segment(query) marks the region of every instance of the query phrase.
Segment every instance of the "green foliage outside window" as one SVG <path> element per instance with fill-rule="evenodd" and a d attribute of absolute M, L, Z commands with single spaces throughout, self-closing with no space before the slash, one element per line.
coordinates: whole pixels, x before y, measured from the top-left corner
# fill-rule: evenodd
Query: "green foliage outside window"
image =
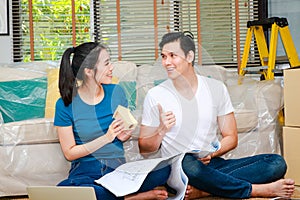
<path fill-rule="evenodd" d="M 59 60 L 61 57 L 65 49 L 72 46 L 72 9 L 71 0 L 32 0 L 33 8 L 33 18 L 34 40 L 34 60 Z M 76 44 L 79 44 L 83 42 L 91 41 L 90 26 L 90 0 L 75 0 L 76 26 Z M 22 45 L 23 61 L 26 62 L 31 61 L 30 56 L 30 42 L 29 19 L 29 11 L 28 0 L 21 0 L 22 14 Z"/>

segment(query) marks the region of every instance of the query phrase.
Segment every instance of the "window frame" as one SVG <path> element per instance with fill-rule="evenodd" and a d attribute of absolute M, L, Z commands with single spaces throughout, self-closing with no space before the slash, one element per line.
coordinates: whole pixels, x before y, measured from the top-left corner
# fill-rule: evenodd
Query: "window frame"
<path fill-rule="evenodd" d="M 168 31 L 184 31 L 187 29 L 182 27 L 182 19 L 180 19 L 181 10 L 183 4 L 193 2 L 198 5 L 195 18 L 193 20 L 198 24 L 202 23 L 198 8 L 201 7 L 201 3 L 206 2 L 203 0 L 190 1 L 172 0 L 152 0 L 154 12 L 153 13 L 158 16 L 153 16 L 153 24 L 154 36 L 150 42 L 153 43 L 153 47 L 147 49 L 149 52 L 145 51 L 145 55 L 146 57 L 149 53 L 152 58 L 154 63 L 159 57 L 159 53 L 158 44 L 160 39 L 163 34 L 161 30 L 163 28 L 158 29 L 162 20 L 158 17 L 161 11 L 160 3 L 169 4 L 169 16 L 168 14 L 169 24 L 164 29 L 164 33 Z M 14 62 L 18 62 L 23 61 L 23 51 L 22 49 L 24 45 L 22 42 L 23 34 L 20 30 L 22 25 L 22 20 L 20 17 L 22 14 L 20 3 L 21 0 L 12 0 L 13 8 L 13 54 Z M 97 42 L 103 42 L 105 43 L 103 35 L 103 24 L 99 23 L 104 19 L 98 13 L 101 7 L 101 3 L 106 1 L 94 0 L 90 0 L 90 39 Z M 233 27 L 235 26 L 237 30 L 236 34 L 232 31 L 232 35 L 236 35 L 236 38 L 233 38 L 234 42 L 232 46 L 232 50 L 234 53 L 232 62 L 222 62 L 218 61 L 213 63 L 222 65 L 226 67 L 236 67 L 240 62 L 243 50 L 243 38 L 245 38 L 245 30 L 246 25 L 232 20 Z M 122 55 L 122 51 L 127 50 L 120 43 L 117 49 L 110 46 L 110 43 L 106 44 L 111 48 L 116 60 L 124 60 L 129 59 L 132 61 L 139 62 L 135 55 L 127 56 L 127 58 Z M 266 17 L 265 13 L 267 8 L 267 0 L 258 1 L 258 13 L 257 15 L 258 19 Z M 191 31 L 194 33 L 196 44 L 203 42 L 203 36 L 200 32 L 204 29 L 198 26 Z M 75 28 L 76 13 L 73 11 L 72 22 L 73 46 L 75 46 L 77 42 L 74 36 L 76 33 Z M 249 58 L 256 62 L 258 57 L 257 50 L 254 43 L 252 46 Z M 119 13 L 119 23 L 116 27 L 121 30 L 121 23 L 123 19 L 121 13 Z M 240 9 L 232 10 L 232 15 L 240 15 Z M 33 55 L 32 61 L 34 59 L 34 47 L 31 45 L 29 49 Z M 118 38 L 119 42 L 126 39 L 120 37 L 121 33 L 114 36 Z M 237 0 L 226 0 L 236 4 L 241 3 Z M 120 6 L 122 4 L 120 0 L 113 1 Z M 200 64 L 206 64 L 201 62 L 199 58 L 197 58 Z M 257 0 L 249 0 L 246 2 L 255 1 Z M 121 7 L 117 8 L 122 12 Z M 111 38 L 113 34 L 108 34 Z M 203 51 L 199 51 L 200 56 Z M 144 49 L 137 49 L 142 51 Z M 143 64 L 142 62 L 137 64 Z M 202 45 L 197 45 L 199 47 Z"/>
<path fill-rule="evenodd" d="M 209 53 L 204 53 L 206 50 L 202 48 L 203 44 L 204 39 L 202 30 L 205 29 L 198 26 L 192 28 L 192 30 L 188 27 L 183 27 L 183 19 L 181 18 L 183 5 L 188 3 L 182 1 L 170 0 L 169 3 L 173 5 L 173 7 L 170 6 L 170 19 L 169 30 L 165 31 L 190 31 L 194 33 L 195 38 L 195 42 L 198 48 L 197 49 L 201 48 L 197 54 L 197 60 L 199 64 L 217 64 L 222 65 L 226 67 L 235 67 L 240 64 L 241 56 L 246 35 L 247 28 L 246 25 L 247 21 L 241 21 L 239 16 L 243 16 L 250 20 L 256 20 L 260 17 L 259 14 L 260 14 L 259 9 L 255 7 L 255 16 L 251 17 L 243 13 L 245 9 L 241 11 L 240 7 L 244 6 L 237 0 L 227 0 L 227 4 L 238 4 L 240 8 L 234 8 L 234 6 L 230 7 L 231 11 L 230 21 L 231 25 L 230 29 L 235 30 L 231 32 L 232 35 L 236 35 L 236 37 L 231 37 L 232 42 L 230 48 L 232 56 L 232 60 L 229 62 L 221 61 L 217 61 L 216 62 L 214 58 L 210 58 L 211 62 L 202 62 L 203 59 L 199 58 L 203 52 L 204 56 L 208 58 L 210 57 Z M 194 26 L 197 24 L 201 24 L 203 20 L 200 15 L 202 14 L 198 9 L 204 1 L 197 0 L 195 1 L 186 1 L 191 3 L 190 9 L 195 5 L 197 11 L 193 12 L 194 17 L 192 20 L 185 17 L 184 20 L 191 21 L 193 20 Z M 114 57 L 116 60 L 129 59 L 129 58 L 124 57 L 122 53 L 123 49 L 127 49 L 120 43 L 118 49 L 114 49 L 113 52 L 118 52 L 118 57 Z M 102 42 L 106 42 L 102 38 L 101 32 L 101 28 L 94 31 L 94 36 L 95 40 Z M 158 52 L 157 48 L 159 40 L 161 35 L 157 35 L 155 40 L 150 42 L 155 43 L 156 53 L 152 57 L 156 59 L 151 61 L 154 62 L 158 57 Z M 255 44 L 252 44 L 253 48 L 249 56 L 255 60 L 258 58 L 256 49 L 254 48 Z M 120 41 L 120 32 L 122 32 L 122 26 L 125 24 L 117 24 L 119 31 L 119 33 L 115 34 L 111 34 L 110 37 L 115 37 L 115 35 L 118 35 Z M 262 6 L 258 0 L 250 0 L 247 2 L 253 2 L 257 4 L 255 6 Z M 157 4 L 163 1 L 158 1 L 154 0 L 152 4 Z M 103 20 L 101 25 L 100 23 L 94 26 L 103 26 Z M 238 20 L 234 20 L 236 15 L 239 15 Z M 103 15 L 98 18 L 104 18 L 107 17 Z M 96 0 L 92 0 L 94 3 L 100 1 Z M 94 16 L 98 16 L 100 14 L 94 13 Z M 110 47 L 110 42 L 106 44 Z M 117 5 L 120 1 L 116 0 Z M 143 63 L 137 63 L 140 64 L 145 64 Z"/>

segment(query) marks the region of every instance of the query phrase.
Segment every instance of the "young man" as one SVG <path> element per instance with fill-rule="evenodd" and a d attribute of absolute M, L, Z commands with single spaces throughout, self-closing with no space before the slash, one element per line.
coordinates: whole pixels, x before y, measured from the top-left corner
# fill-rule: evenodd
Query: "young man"
<path fill-rule="evenodd" d="M 160 44 L 162 63 L 168 73 L 168 80 L 151 89 L 145 97 L 139 143 L 140 150 L 142 154 L 152 153 L 160 150 L 163 157 L 183 152 L 188 152 L 192 150 L 200 150 L 209 153 L 203 157 L 197 157 L 197 154 L 187 153 L 182 162 L 183 169 L 189 179 L 189 185 L 186 192 L 186 199 L 193 199 L 209 195 L 213 195 L 231 198 L 268 197 L 291 197 L 294 190 L 294 181 L 290 179 L 283 179 L 286 169 L 286 163 L 280 155 L 272 154 L 266 154 L 238 159 L 230 159 L 226 160 L 220 157 L 236 147 L 238 141 L 236 123 L 233 109 L 227 89 L 222 82 L 197 75 L 194 70 L 195 46 L 191 33 L 172 32 L 164 35 Z M 218 141 L 217 132 L 218 128 L 221 132 L 222 138 Z"/>

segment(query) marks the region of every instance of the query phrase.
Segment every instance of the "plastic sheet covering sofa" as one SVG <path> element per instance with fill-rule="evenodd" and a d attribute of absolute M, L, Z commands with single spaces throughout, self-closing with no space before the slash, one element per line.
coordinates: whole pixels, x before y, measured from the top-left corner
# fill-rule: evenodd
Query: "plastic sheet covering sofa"
<path fill-rule="evenodd" d="M 0 196 L 7 196 L 26 195 L 26 187 L 30 185 L 55 185 L 60 181 L 67 177 L 70 164 L 63 156 L 53 123 L 54 104 L 59 96 L 57 85 L 58 62 L 31 62 L 26 63 L 0 64 L 0 174 Z M 195 67 L 196 72 L 202 75 L 220 80 L 227 85 L 235 110 L 237 120 L 239 139 L 238 147 L 224 156 L 228 158 L 234 158 L 263 153 L 281 153 L 280 147 L 281 139 L 281 127 L 277 119 L 278 111 L 283 107 L 282 96 L 282 87 L 275 81 L 257 81 L 245 77 L 239 81 L 240 77 L 235 73 L 220 66 L 213 65 Z M 148 90 L 167 78 L 163 67 L 158 64 L 137 66 L 132 62 L 120 61 L 115 64 L 114 75 L 115 81 L 123 87 L 129 100 L 129 106 L 136 118 L 140 121 L 143 100 Z M 127 162 L 143 158 L 139 153 L 137 143 L 139 124 L 131 139 L 124 144 Z"/>

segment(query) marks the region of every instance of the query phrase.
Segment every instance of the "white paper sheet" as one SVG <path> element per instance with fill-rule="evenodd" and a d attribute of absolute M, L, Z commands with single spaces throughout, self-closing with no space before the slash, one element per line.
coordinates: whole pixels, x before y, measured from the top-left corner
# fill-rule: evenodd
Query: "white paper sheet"
<path fill-rule="evenodd" d="M 182 155 L 177 156 L 174 158 L 173 159 L 172 166 L 171 164 L 172 169 L 168 180 L 167 183 L 170 187 L 177 191 L 176 195 L 167 199 L 172 200 L 180 200 L 184 199 L 185 192 L 188 184 L 188 179 L 184 172 L 183 173 L 182 164 L 182 160 L 185 154 L 180 154 Z"/>
<path fill-rule="evenodd" d="M 185 192 L 188 184 L 188 179 L 183 171 L 181 163 L 185 153 L 181 154 L 163 158 L 148 159 L 131 162 L 126 163 L 122 165 L 117 168 L 112 172 L 106 175 L 95 181 L 96 183 L 100 184 L 111 192 L 118 197 L 127 195 L 138 191 L 145 179 L 148 174 L 159 164 L 164 161 L 171 163 L 171 172 L 167 183 L 169 186 L 177 191 L 176 195 L 168 198 L 170 200 L 180 200 L 184 199 Z M 198 158 L 204 157 L 213 152 L 194 150 L 186 153 L 195 154 Z"/>
<path fill-rule="evenodd" d="M 139 189 L 146 177 L 157 165 L 163 161 L 168 161 L 176 156 L 172 156 L 170 157 L 162 158 L 148 159 L 131 162 L 126 163 L 122 165 L 117 168 L 112 172 L 106 175 L 95 181 L 96 183 L 100 184 L 110 191 L 118 197 L 127 195 L 135 192 Z"/>

